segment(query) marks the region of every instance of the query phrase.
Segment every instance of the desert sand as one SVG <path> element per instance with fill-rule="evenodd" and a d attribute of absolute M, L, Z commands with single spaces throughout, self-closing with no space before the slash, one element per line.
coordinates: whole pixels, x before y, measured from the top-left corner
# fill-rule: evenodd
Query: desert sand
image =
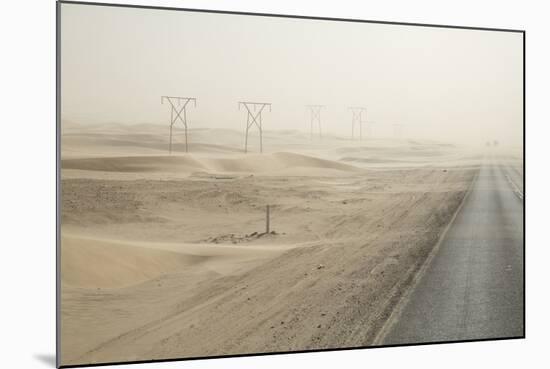
<path fill-rule="evenodd" d="M 61 361 L 64 365 L 362 346 L 371 344 L 393 308 L 429 254 L 461 202 L 477 170 L 482 155 L 475 151 L 440 142 L 399 139 L 365 138 L 361 141 L 328 135 L 320 139 L 298 131 L 265 131 L 263 154 L 258 153 L 257 137 L 251 137 L 250 153 L 244 155 L 242 132 L 223 129 L 197 129 L 189 131 L 189 154 L 184 152 L 182 131 L 176 131 L 173 155 L 167 153 L 167 127 L 155 125 L 126 126 L 117 124 L 90 126 L 64 122 L 62 135 L 61 320 Z M 265 206 L 271 207 L 271 233 L 265 233 Z"/>

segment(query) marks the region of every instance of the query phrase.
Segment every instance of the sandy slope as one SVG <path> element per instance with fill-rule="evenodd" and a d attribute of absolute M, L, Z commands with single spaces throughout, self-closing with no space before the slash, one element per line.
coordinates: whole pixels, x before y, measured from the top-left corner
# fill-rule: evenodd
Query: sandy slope
<path fill-rule="evenodd" d="M 452 216 L 476 170 L 476 154 L 436 143 L 382 140 L 359 143 L 328 137 L 323 143 L 311 142 L 295 132 L 270 133 L 266 139 L 267 154 L 243 154 L 234 149 L 240 135 L 230 131 L 217 131 L 216 142 L 206 140 L 212 132 L 193 132 L 199 151 L 166 157 L 163 133 L 148 125 L 133 130 L 124 144 L 112 145 L 128 128 L 110 125 L 91 129 L 70 128 L 63 142 L 62 201 L 62 362 L 68 364 L 311 349 L 369 344 L 400 295 Z M 264 234 L 266 204 L 271 204 L 273 234 Z"/>
<path fill-rule="evenodd" d="M 156 277 L 163 274 L 172 273 L 203 263 L 206 258 L 202 256 L 161 250 L 156 250 L 152 248 L 125 244 L 105 240 L 64 236 L 62 240 L 63 247 L 62 270 L 62 283 L 72 286 L 88 288 L 103 287 L 121 287 L 139 283 Z"/>
<path fill-rule="evenodd" d="M 229 275 L 241 272 L 262 260 L 274 257 L 291 247 L 266 245 L 258 246 L 225 245 L 205 247 L 201 244 L 133 242 L 125 242 L 93 238 L 64 236 L 62 240 L 63 246 L 62 273 L 62 281 L 66 286 L 88 288 L 118 288 L 138 284 L 166 274 L 179 273 L 193 273 L 198 275 L 201 271 L 213 272 L 217 275 Z"/>
<path fill-rule="evenodd" d="M 218 157 L 198 159 L 192 155 L 180 156 L 142 156 L 83 158 L 62 160 L 62 168 L 89 171 L 112 172 L 156 172 L 160 173 L 167 172 L 187 174 L 201 170 L 215 172 L 278 173 L 286 169 L 298 168 L 349 171 L 358 170 L 354 166 L 334 161 L 303 155 L 285 152 L 270 154 L 253 154 L 247 155 L 241 154 L 231 158 Z M 311 172 L 303 172 L 306 174 Z"/>

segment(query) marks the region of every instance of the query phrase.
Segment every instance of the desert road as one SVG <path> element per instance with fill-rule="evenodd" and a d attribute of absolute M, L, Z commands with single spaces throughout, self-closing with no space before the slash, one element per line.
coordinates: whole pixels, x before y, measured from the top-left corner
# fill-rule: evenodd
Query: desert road
<path fill-rule="evenodd" d="M 519 337 L 524 336 L 523 263 L 523 176 L 520 171 L 495 157 L 489 155 L 484 161 L 468 195 L 450 227 L 419 277 L 415 287 L 402 300 L 379 335 L 376 344 L 384 345 L 466 340 L 488 338 Z"/>

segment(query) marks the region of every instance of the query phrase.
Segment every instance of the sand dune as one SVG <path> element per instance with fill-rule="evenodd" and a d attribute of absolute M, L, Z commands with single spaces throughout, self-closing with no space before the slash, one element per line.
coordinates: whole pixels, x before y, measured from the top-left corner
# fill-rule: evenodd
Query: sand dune
<path fill-rule="evenodd" d="M 62 312 L 63 360 L 66 364 L 246 353 L 351 346 L 369 343 L 387 314 L 388 291 L 408 289 L 409 273 L 420 265 L 458 205 L 472 176 L 472 171 L 411 170 L 354 172 L 334 179 L 307 177 L 289 179 L 285 177 L 238 178 L 223 182 L 207 180 L 135 181 L 65 180 L 64 191 L 76 186 L 76 195 L 64 194 L 64 212 L 75 213 L 80 221 L 91 219 L 100 212 L 166 217 L 166 222 L 151 222 L 148 227 L 131 219 L 120 222 L 97 223 L 90 221 L 81 224 L 63 223 L 62 260 L 75 268 L 61 271 L 64 275 Z M 264 201 L 283 201 L 273 212 L 272 225 L 280 234 L 269 239 L 236 244 L 212 244 L 204 236 L 218 237 L 234 232 L 247 233 L 264 225 L 261 213 L 245 204 L 257 202 L 258 195 Z M 133 210 L 126 210 L 113 194 L 128 196 L 139 205 Z M 125 241 L 104 241 L 94 238 L 92 233 L 106 237 L 114 234 Z M 226 206 L 235 193 L 244 205 Z M 96 192 L 110 201 L 97 201 Z"/>
<path fill-rule="evenodd" d="M 206 158 L 200 158 L 195 155 L 175 156 L 146 156 L 112 157 L 69 159 L 62 160 L 62 168 L 79 170 L 113 172 L 193 172 L 201 170 L 216 172 L 238 172 L 257 173 L 278 171 L 291 168 L 305 168 L 325 169 L 345 171 L 355 171 L 359 169 L 351 165 L 305 155 L 283 152 L 270 154 L 252 154 L 246 155 L 242 154 L 227 158 L 212 157 Z"/>
<path fill-rule="evenodd" d="M 264 154 L 259 163 L 249 159 L 259 153 L 259 137 L 256 131 L 251 132 L 248 142 L 250 152 L 244 156 L 244 134 L 238 130 L 209 128 L 193 128 L 189 130 L 189 150 L 187 154 L 183 130 L 175 126 L 172 147 L 173 156 L 182 155 L 190 155 L 201 163 L 209 171 L 226 172 L 230 171 L 255 173 L 287 170 L 287 175 L 301 174 L 295 168 L 305 167 L 316 168 L 315 172 L 307 175 L 318 175 L 321 169 L 342 170 L 350 169 L 328 163 L 306 163 L 298 159 L 298 163 L 289 162 L 276 155 L 272 157 L 266 156 L 281 153 L 294 153 L 364 168 L 379 168 L 385 165 L 399 167 L 424 165 L 428 162 L 438 165 L 455 164 L 464 159 L 464 150 L 454 145 L 425 140 L 400 140 L 368 137 L 360 141 L 328 134 L 321 139 L 311 140 L 307 134 L 293 130 L 264 132 L 263 143 Z M 143 124 L 128 126 L 120 124 L 106 124 L 94 126 L 66 125 L 63 135 L 62 155 L 65 160 L 99 158 L 118 158 L 152 156 L 157 157 L 168 156 L 168 129 L 165 125 Z M 166 172 L 184 174 L 194 169 L 183 166 L 178 168 L 177 162 L 161 162 L 165 159 L 159 159 L 159 164 L 155 169 L 148 165 L 126 163 L 119 173 L 129 173 Z M 93 170 L 116 174 L 117 170 L 101 169 L 104 164 L 92 164 L 97 170 L 87 165 L 82 170 Z M 82 163 L 68 163 L 67 169 L 77 169 Z M 119 167 L 116 162 L 113 167 Z"/>
<path fill-rule="evenodd" d="M 159 250 L 143 247 L 131 246 L 126 244 L 103 240 L 69 237 L 65 236 L 62 240 L 62 281 L 70 286 L 90 288 L 102 287 L 111 288 L 132 285 L 164 274 L 177 271 L 193 265 L 198 265 L 208 257 L 197 255 L 192 255 L 163 250 Z"/>
<path fill-rule="evenodd" d="M 303 168 L 332 169 L 347 171 L 353 171 L 358 169 L 351 165 L 340 163 L 334 161 L 322 159 L 310 156 L 303 155 L 285 152 L 264 155 L 254 154 L 238 157 L 240 158 L 216 159 L 209 159 L 206 161 L 209 167 L 217 171 L 226 172 L 265 172 L 278 171 L 290 168 Z"/>
<path fill-rule="evenodd" d="M 68 159 L 62 160 L 62 169 L 72 169 L 94 171 L 117 172 L 154 172 L 177 171 L 187 172 L 205 169 L 204 165 L 190 156 L 133 156 L 131 157 L 114 157 L 94 158 Z"/>
<path fill-rule="evenodd" d="M 214 245 L 198 244 L 151 243 L 119 241 L 64 235 L 62 239 L 62 282 L 72 287 L 91 288 L 115 288 L 131 286 L 164 275 L 175 273 L 185 274 L 189 278 L 193 278 L 193 284 L 212 275 L 221 276 L 240 272 L 253 266 L 258 262 L 267 258 L 271 258 L 295 246 L 271 246 L 267 245 L 257 246 L 243 246 L 228 244 L 218 244 Z"/>
<path fill-rule="evenodd" d="M 71 156 L 75 158 L 88 157 L 117 156 L 127 156 L 131 155 L 138 156 L 146 154 L 157 155 L 166 155 L 168 150 L 168 142 L 166 137 L 147 133 L 120 135 L 115 135 L 106 137 L 100 134 L 90 133 L 85 135 L 79 134 L 68 134 L 63 137 L 65 157 Z M 196 153 L 242 153 L 242 147 L 238 146 L 223 145 L 212 143 L 205 143 L 190 141 L 188 147 L 189 152 Z M 173 142 L 172 149 L 174 153 L 185 153 L 185 142 Z"/>
<path fill-rule="evenodd" d="M 85 126 L 66 124 L 62 139 L 62 362 L 66 364 L 246 353 L 364 345 L 374 336 L 387 315 L 389 291 L 406 291 L 412 274 L 422 262 L 458 205 L 475 171 L 463 166 L 476 162 L 473 153 L 435 143 L 371 138 L 361 141 L 327 136 L 320 140 L 296 131 L 264 131 L 264 153 L 260 155 L 258 136 L 249 137 L 249 153 L 244 155 L 242 131 L 211 129 L 190 129 L 190 152 L 185 155 L 181 130 L 176 130 L 173 155 L 168 156 L 167 126 L 135 125 L 131 127 L 120 125 Z M 264 235 L 267 203 L 271 206 L 271 233 Z"/>

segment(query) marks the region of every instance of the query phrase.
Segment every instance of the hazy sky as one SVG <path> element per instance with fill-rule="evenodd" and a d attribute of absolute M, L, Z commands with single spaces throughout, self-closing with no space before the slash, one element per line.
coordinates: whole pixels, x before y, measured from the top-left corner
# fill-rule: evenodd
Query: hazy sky
<path fill-rule="evenodd" d="M 304 104 L 326 104 L 322 114 L 324 131 L 349 136 L 351 129 L 351 113 L 346 107 L 356 105 L 368 107 L 368 120 L 375 122 L 374 133 L 381 136 L 392 135 L 394 123 L 405 124 L 405 136 L 452 141 L 478 142 L 493 138 L 509 144 L 522 144 L 522 34 L 514 33 L 294 19 L 62 4 L 62 118 L 86 124 L 108 122 L 169 124 L 170 107 L 160 104 L 160 95 L 192 96 L 197 98 L 197 107 L 188 109 L 190 127 L 220 127 L 244 130 L 246 112 L 236 109 L 239 100 L 272 102 L 272 112 L 264 115 L 265 129 L 309 129 L 309 114 Z"/>

